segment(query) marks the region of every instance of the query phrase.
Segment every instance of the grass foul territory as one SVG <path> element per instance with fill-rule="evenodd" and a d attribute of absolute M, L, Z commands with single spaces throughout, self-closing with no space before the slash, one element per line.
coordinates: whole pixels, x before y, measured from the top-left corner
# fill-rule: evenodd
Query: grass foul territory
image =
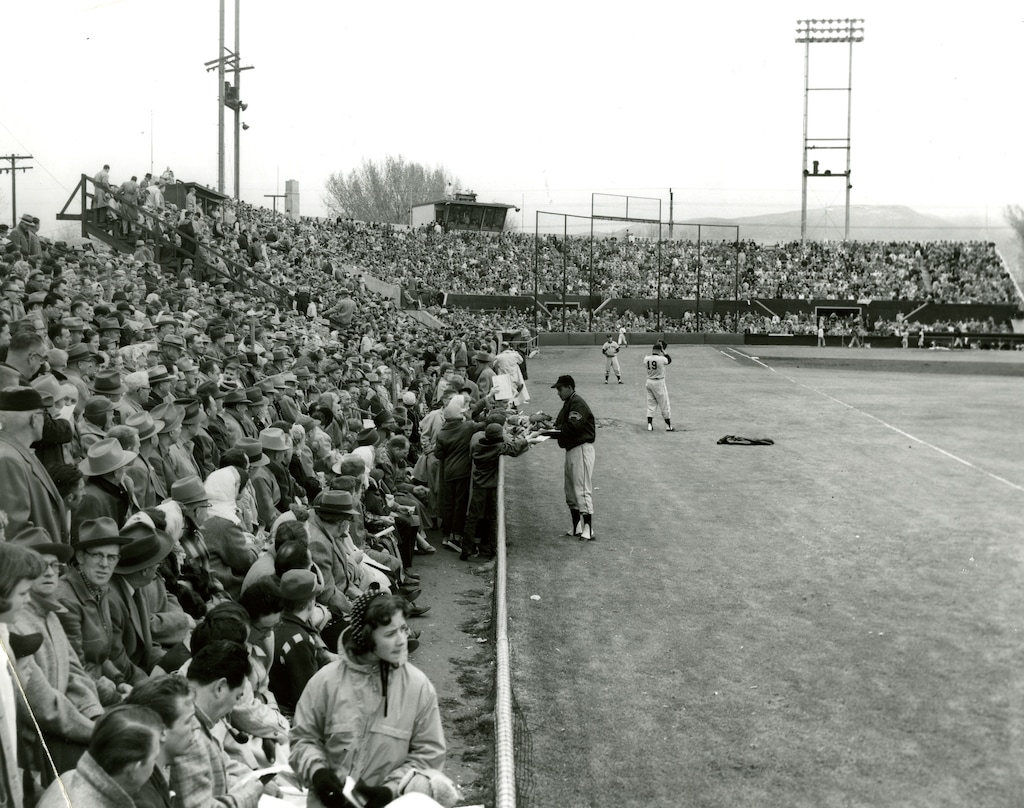
<path fill-rule="evenodd" d="M 1024 513 L 1024 356 L 837 349 L 671 347 L 668 377 L 674 434 L 656 417 L 653 432 L 645 431 L 643 346 L 630 346 L 620 358 L 626 385 L 604 385 L 600 352 L 590 348 L 545 349 L 529 363 L 531 409 L 557 413 L 560 403 L 549 386 L 560 373 L 571 373 L 597 418 L 594 543 L 565 538 L 570 516 L 563 500 L 562 451 L 550 440 L 506 466 L 509 645 L 520 742 L 530 748 L 529 793 L 519 806 L 575 808 L 651 807 L 1007 806 L 1024 800 L 1024 546 L 1021 526 Z M 719 446 L 723 435 L 772 438 L 774 446 Z"/>

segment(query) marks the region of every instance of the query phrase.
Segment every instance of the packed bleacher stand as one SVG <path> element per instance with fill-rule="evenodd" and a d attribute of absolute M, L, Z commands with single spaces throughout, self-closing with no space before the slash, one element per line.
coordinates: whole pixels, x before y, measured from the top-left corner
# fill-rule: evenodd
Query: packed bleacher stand
<path fill-rule="evenodd" d="M 197 738 L 168 769 L 167 789 L 207 800 L 255 804 L 263 785 L 239 787 L 238 769 L 272 757 L 294 720 L 312 721 L 319 704 L 302 705 L 307 682 L 323 667 L 348 665 L 359 677 L 378 651 L 366 644 L 374 628 L 384 630 L 392 613 L 376 614 L 383 602 L 410 633 L 390 644 L 406 654 L 431 638 L 416 631 L 416 617 L 429 612 L 430 593 L 416 573 L 415 558 L 444 541 L 470 564 L 494 556 L 485 520 L 474 537 L 460 535 L 466 514 L 445 515 L 445 463 L 432 457 L 438 434 L 448 424 L 460 424 L 459 442 L 496 441 L 485 426 L 502 425 L 496 445 L 528 440 L 535 430 L 500 391 L 481 393 L 473 378 L 502 351 L 526 363 L 479 320 L 454 318 L 460 333 L 440 334 L 366 289 L 358 276 L 339 269 L 333 249 L 338 234 L 315 223 L 298 225 L 248 205 L 211 211 L 151 207 L 112 186 L 95 216 L 136 246 L 134 253 L 102 253 L 39 240 L 30 216 L 25 218 L 25 238 L 5 239 L 0 267 L 0 509 L 5 543 L 41 554 L 47 573 L 32 575 L 31 601 L 1 640 L 28 682 L 30 707 L 2 729 L 45 741 L 57 771 L 97 777 L 88 739 L 100 713 L 167 673 L 183 671 L 196 694 Z M 430 685 L 413 676 L 406 705 L 403 665 L 391 662 L 392 691 L 384 690 L 381 709 L 412 709 L 409 748 L 432 751 L 411 763 L 393 742 L 381 754 L 390 768 L 365 772 L 351 755 L 329 761 L 332 780 L 303 753 L 300 782 L 340 806 L 335 775 L 360 777 L 371 805 L 382 805 L 405 790 L 427 792 L 450 806 L 458 794 L 439 771 L 444 758 L 444 735 L 422 717 L 438 709 Z M 15 805 L 31 803 L 54 781 L 50 759 L 34 741 L 6 754 L 22 771 L 3 786 Z M 226 682 L 240 701 L 227 711 L 211 664 L 240 671 Z M 218 642 L 242 649 L 241 662 L 223 648 L 197 668 L 188 666 Z M 274 286 L 250 279 L 242 264 Z M 213 765 L 216 777 L 193 780 Z M 43 620 L 48 642 L 36 645 Z M 513 395 L 525 395 L 522 375 Z"/>

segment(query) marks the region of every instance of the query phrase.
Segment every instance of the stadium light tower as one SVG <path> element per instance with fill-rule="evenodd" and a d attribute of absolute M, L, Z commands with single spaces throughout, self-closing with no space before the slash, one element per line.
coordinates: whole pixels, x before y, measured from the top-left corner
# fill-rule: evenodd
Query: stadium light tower
<path fill-rule="evenodd" d="M 851 152 L 852 85 L 852 68 L 853 44 L 864 40 L 864 20 L 860 18 L 844 18 L 840 19 L 808 19 L 798 20 L 796 42 L 805 44 L 804 78 L 803 141 L 801 223 L 801 243 L 806 239 L 807 217 L 807 185 L 810 178 L 829 178 L 842 177 L 845 185 L 845 219 L 844 238 L 848 241 L 850 228 Z M 846 137 L 810 137 L 808 133 L 808 117 L 810 93 L 822 91 L 846 93 Z M 846 86 L 832 86 L 812 87 L 810 83 L 810 46 L 811 44 L 842 43 L 848 44 L 848 76 Z M 808 158 L 810 150 L 845 150 L 845 172 L 834 172 L 830 169 L 819 171 L 819 160 L 812 160 L 810 168 Z"/>

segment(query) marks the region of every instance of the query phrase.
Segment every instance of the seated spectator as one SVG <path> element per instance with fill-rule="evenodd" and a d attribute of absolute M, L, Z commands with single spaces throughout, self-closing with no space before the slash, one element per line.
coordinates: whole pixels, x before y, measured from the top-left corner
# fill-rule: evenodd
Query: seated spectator
<path fill-rule="evenodd" d="M 52 761 L 58 772 L 68 771 L 76 766 L 90 739 L 96 719 L 103 714 L 103 705 L 96 683 L 86 672 L 70 644 L 57 615 L 61 608 L 56 593 L 64 566 L 74 553 L 68 545 L 56 543 L 40 528 L 28 528 L 10 539 L 12 544 L 32 550 L 41 556 L 45 571 L 32 583 L 31 598 L 23 610 L 15 616 L 13 626 L 21 636 L 38 635 L 42 641 L 37 651 L 23 660 L 26 675 L 23 679 L 28 704 L 42 733 L 37 737 L 34 723 L 25 716 L 19 718 L 32 742 L 24 748 L 23 767 L 35 774 L 43 788 L 53 780 Z M 108 705 L 118 704 L 119 699 L 114 691 L 106 693 Z"/>
<path fill-rule="evenodd" d="M 250 771 L 227 755 L 214 732 L 215 725 L 228 715 L 242 696 L 251 667 L 248 652 L 241 644 L 217 639 L 195 653 L 191 660 L 186 677 L 194 694 L 195 714 L 191 741 L 186 752 L 173 760 L 170 767 L 170 786 L 181 806 L 210 806 L 216 804 L 228 805 L 234 808 L 255 808 L 264 789 L 264 782 L 255 779 L 240 784 Z"/>
<path fill-rule="evenodd" d="M 345 632 L 340 656 L 311 677 L 298 702 L 292 727 L 290 765 L 323 805 L 340 804 L 336 796 L 347 776 L 356 780 L 367 805 L 383 806 L 405 791 L 423 790 L 452 807 L 460 794 L 441 772 L 445 758 L 445 742 L 435 689 L 422 673 L 408 662 L 407 605 L 403 599 L 379 593 L 368 593 L 355 604 L 352 624 Z M 337 714 L 351 717 L 344 729 L 326 719 Z M 361 727 L 366 731 L 351 733 L 349 727 Z M 368 731 L 375 726 L 387 731 Z"/>
<path fill-rule="evenodd" d="M 245 575 L 258 557 L 257 549 L 247 538 L 238 512 L 237 501 L 242 485 L 241 473 L 235 466 L 228 466 L 212 473 L 205 482 L 205 490 L 210 502 L 208 516 L 202 524 L 202 534 L 209 549 L 211 571 L 231 599 L 237 599 Z"/>
<path fill-rule="evenodd" d="M 310 621 L 316 605 L 317 583 L 313 574 L 305 570 L 290 570 L 282 576 L 279 589 L 283 606 L 283 615 L 280 623 L 274 630 L 275 646 L 273 663 L 270 669 L 269 685 L 281 710 L 287 716 L 293 715 L 300 696 L 311 676 L 318 670 L 337 657 L 325 645 L 319 633 Z"/>
<path fill-rule="evenodd" d="M 158 757 L 151 776 L 133 796 L 134 808 L 168 808 L 172 803 L 173 795 L 165 771 L 175 759 L 187 752 L 192 742 L 192 727 L 195 720 L 195 710 L 193 698 L 186 678 L 176 675 L 154 676 L 134 689 L 125 700 L 125 704 L 149 708 L 159 715 L 164 725 Z"/>
<path fill-rule="evenodd" d="M 132 685 L 145 680 L 145 673 L 129 660 L 114 622 L 109 587 L 117 564 L 121 557 L 121 548 L 132 540 L 120 535 L 117 523 L 108 516 L 82 522 L 74 548 L 72 565 L 60 582 L 56 597 L 64 608 L 58 615 L 72 647 L 87 672 L 97 683 L 98 690 L 104 703 L 110 703 L 113 693 L 126 694 Z"/>
<path fill-rule="evenodd" d="M 61 775 L 60 782 L 53 782 L 43 795 L 36 808 L 66 808 L 69 804 L 73 806 L 93 806 L 97 808 L 135 808 L 133 797 L 151 777 L 159 755 L 164 724 L 157 713 L 146 707 L 122 705 L 114 708 L 97 721 L 87 751 L 82 756 L 76 768 Z"/>

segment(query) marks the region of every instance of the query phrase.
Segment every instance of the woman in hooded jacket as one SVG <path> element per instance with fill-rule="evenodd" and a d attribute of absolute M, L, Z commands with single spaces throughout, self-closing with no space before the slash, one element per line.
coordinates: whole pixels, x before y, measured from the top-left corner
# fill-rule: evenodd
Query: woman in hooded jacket
<path fill-rule="evenodd" d="M 400 597 L 371 591 L 354 602 L 350 625 L 342 636 L 339 658 L 320 669 L 308 682 L 298 701 L 291 731 L 290 765 L 310 789 L 307 807 L 341 808 L 347 804 L 341 793 L 346 776 L 351 776 L 369 808 L 386 805 L 404 792 L 424 792 L 449 808 L 461 798 L 456 787 L 442 772 L 446 749 L 436 692 L 426 675 L 408 661 L 409 626 L 406 621 L 409 605 Z"/>
<path fill-rule="evenodd" d="M 258 556 L 258 550 L 248 539 L 243 529 L 237 501 L 243 482 L 239 469 L 234 466 L 227 466 L 211 473 L 204 482 L 210 505 L 208 516 L 202 525 L 202 533 L 210 553 L 211 570 L 232 600 L 237 600 L 240 595 L 242 580 Z"/>

